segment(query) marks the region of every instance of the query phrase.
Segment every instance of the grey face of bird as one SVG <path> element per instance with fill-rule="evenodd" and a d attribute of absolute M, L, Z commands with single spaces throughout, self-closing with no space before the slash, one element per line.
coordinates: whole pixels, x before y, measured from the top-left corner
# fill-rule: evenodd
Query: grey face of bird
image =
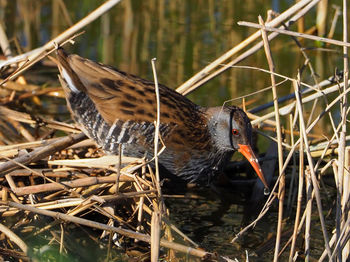
<path fill-rule="evenodd" d="M 209 116 L 209 129 L 211 130 L 212 136 L 219 150 L 238 151 L 240 147 L 239 144 L 251 145 L 251 125 L 249 120 L 245 113 L 241 109 L 237 107 L 216 107 L 214 108 L 209 108 L 207 112 Z"/>
<path fill-rule="evenodd" d="M 237 107 L 217 107 L 215 108 L 210 108 L 206 111 L 209 116 L 209 127 L 218 150 L 233 151 L 239 151 L 249 162 L 267 189 L 268 186 L 259 163 L 251 146 L 252 128 L 249 119 L 243 110 Z"/>

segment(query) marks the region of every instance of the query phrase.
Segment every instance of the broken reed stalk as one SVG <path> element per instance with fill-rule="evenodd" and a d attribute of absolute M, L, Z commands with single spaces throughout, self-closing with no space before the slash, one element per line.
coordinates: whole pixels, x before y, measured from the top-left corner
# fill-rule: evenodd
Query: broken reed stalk
<path fill-rule="evenodd" d="M 282 232 L 283 207 L 284 203 L 285 189 L 285 176 L 282 172 L 283 162 L 283 156 L 282 137 L 281 126 L 279 112 L 278 98 L 277 94 L 276 85 L 274 74 L 270 74 L 271 80 L 275 114 L 276 128 L 278 147 L 278 153 L 279 173 L 281 176 L 279 183 L 279 188 L 278 195 L 279 203 L 278 218 L 276 239 L 274 257 L 274 261 L 277 262 L 278 258 L 278 255 L 280 247 L 280 240 Z M 264 48 L 270 71 L 275 73 L 275 68 L 273 60 L 271 53 L 270 47 L 266 32 L 263 28 L 261 32 L 264 44 Z M 261 16 L 258 16 L 259 22 L 264 28 L 264 22 Z"/>

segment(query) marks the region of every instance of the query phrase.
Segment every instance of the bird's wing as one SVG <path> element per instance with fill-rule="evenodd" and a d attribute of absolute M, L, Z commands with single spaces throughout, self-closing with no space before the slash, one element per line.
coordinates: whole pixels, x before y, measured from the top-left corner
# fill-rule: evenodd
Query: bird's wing
<path fill-rule="evenodd" d="M 156 119 L 157 108 L 156 101 L 155 87 L 154 83 L 123 72 L 109 66 L 94 62 L 76 55 L 67 55 L 63 49 L 58 49 L 57 53 L 62 76 L 65 77 L 62 73 L 62 67 L 66 71 L 77 90 L 85 92 L 93 102 L 105 121 L 111 125 L 117 120 L 126 121 L 144 122 L 153 124 Z M 174 142 L 174 146 L 184 147 L 203 147 L 203 142 L 207 145 L 207 128 L 205 124 L 205 117 L 200 111 L 198 106 L 185 97 L 173 90 L 163 85 L 159 85 L 160 101 L 160 113 L 161 125 L 166 126 L 172 126 L 171 136 L 167 137 L 168 142 Z"/>

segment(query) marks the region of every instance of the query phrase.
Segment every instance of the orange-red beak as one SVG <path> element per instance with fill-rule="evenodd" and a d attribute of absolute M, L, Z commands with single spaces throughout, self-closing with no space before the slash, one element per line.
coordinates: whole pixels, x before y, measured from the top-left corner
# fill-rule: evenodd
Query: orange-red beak
<path fill-rule="evenodd" d="M 267 190 L 269 188 L 266 181 L 261 168 L 259 164 L 258 160 L 253 151 L 250 145 L 248 145 L 238 144 L 239 148 L 238 152 L 239 151 L 243 156 L 245 156 L 252 166 L 257 174 L 264 185 Z"/>

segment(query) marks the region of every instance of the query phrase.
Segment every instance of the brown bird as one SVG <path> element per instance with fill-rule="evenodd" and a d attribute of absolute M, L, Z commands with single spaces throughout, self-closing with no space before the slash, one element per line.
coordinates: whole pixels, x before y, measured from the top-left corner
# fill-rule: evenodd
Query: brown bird
<path fill-rule="evenodd" d="M 119 144 L 122 144 L 122 153 L 129 156 L 144 157 L 153 157 L 155 128 L 154 123 L 157 114 L 155 88 L 154 83 L 121 71 L 109 66 L 94 62 L 76 55 L 69 55 L 61 48 L 57 48 L 58 63 L 63 87 L 68 105 L 75 120 L 86 134 L 93 139 L 107 152 L 114 154 L 118 153 Z M 234 106 L 222 107 L 211 107 L 207 108 L 198 106 L 185 97 L 173 90 L 163 85 L 159 85 L 160 101 L 160 135 L 166 147 L 159 157 L 159 163 L 172 173 L 188 181 L 205 183 L 223 169 L 230 159 L 235 151 L 241 152 L 248 160 L 267 189 L 268 187 L 257 159 L 251 147 L 251 137 L 252 127 L 246 114 L 239 108 Z"/>

